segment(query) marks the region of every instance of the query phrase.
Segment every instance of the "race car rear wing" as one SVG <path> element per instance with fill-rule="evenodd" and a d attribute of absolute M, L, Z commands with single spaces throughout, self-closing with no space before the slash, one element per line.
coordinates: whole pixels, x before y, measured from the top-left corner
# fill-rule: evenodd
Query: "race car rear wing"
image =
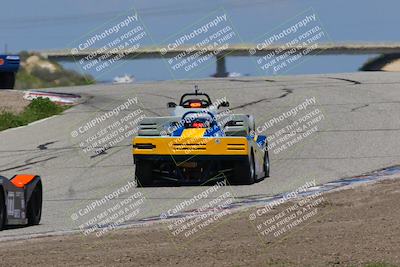
<path fill-rule="evenodd" d="M 171 116 L 167 117 L 147 117 L 142 120 L 139 126 L 138 132 L 138 136 L 159 136 L 163 135 L 163 131 L 167 136 L 175 130 L 175 128 L 180 126 L 181 121 L 181 117 L 177 116 Z M 226 114 L 220 116 L 217 114 L 218 119 L 217 120 L 222 126 L 226 136 L 247 136 L 249 133 L 249 129 L 252 129 L 251 122 L 249 116 L 242 114 Z"/>

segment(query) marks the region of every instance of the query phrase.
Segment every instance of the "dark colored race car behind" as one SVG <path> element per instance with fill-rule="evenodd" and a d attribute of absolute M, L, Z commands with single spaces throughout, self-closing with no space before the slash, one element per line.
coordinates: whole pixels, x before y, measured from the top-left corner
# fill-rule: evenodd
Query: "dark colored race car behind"
<path fill-rule="evenodd" d="M 16 73 L 18 72 L 20 65 L 20 57 L 17 55 L 0 55 L 0 89 L 13 89 L 15 84 Z"/>
<path fill-rule="evenodd" d="M 0 230 L 3 230 L 4 227 L 8 225 L 36 225 L 40 223 L 42 210 L 42 184 L 40 176 L 34 175 L 16 175 L 10 179 L 0 176 Z"/>

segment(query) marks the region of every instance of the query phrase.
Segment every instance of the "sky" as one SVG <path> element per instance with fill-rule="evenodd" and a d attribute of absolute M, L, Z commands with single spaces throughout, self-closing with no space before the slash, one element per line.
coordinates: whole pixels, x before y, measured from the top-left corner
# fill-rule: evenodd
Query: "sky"
<path fill-rule="evenodd" d="M 205 0 L 201 1 L 185 0 L 153 0 L 149 1 L 143 0 L 132 1 L 124 0 L 34 0 L 15 0 L 2 2 L 2 14 L 0 20 L 0 48 L 7 46 L 8 51 L 17 52 L 24 50 L 41 50 L 70 48 L 84 36 L 103 25 L 107 25 L 114 18 L 132 9 L 136 10 L 149 36 L 141 45 L 164 44 L 168 39 L 218 10 L 223 10 L 228 16 L 232 26 L 237 35 L 234 42 L 253 43 L 275 28 L 283 24 L 305 10 L 311 9 L 316 13 L 327 37 L 324 42 L 399 42 L 400 37 L 398 33 L 400 1 L 396 0 L 337 0 L 333 1 L 315 0 Z M 360 65 L 367 60 L 369 56 L 319 56 L 306 61 L 288 72 L 288 74 L 356 71 Z M 169 79 L 170 75 L 159 60 L 139 60 L 126 62 L 101 78 L 107 80 L 118 74 L 126 73 L 133 74 L 142 80 Z M 254 68 L 254 60 L 247 58 L 227 58 L 228 70 L 256 76 Z M 208 76 L 214 71 L 215 66 L 210 65 L 195 75 L 199 77 Z M 65 66 L 77 69 L 82 69 L 70 63 Z M 155 71 L 148 73 L 149 68 Z"/>

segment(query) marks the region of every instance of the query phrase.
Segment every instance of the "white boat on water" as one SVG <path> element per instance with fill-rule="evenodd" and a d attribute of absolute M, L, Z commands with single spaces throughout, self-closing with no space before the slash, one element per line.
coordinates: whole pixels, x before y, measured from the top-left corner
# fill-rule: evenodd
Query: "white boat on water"
<path fill-rule="evenodd" d="M 129 84 L 134 82 L 135 80 L 134 76 L 125 74 L 124 76 L 118 76 L 114 78 L 113 83 L 114 84 Z"/>
<path fill-rule="evenodd" d="M 228 75 L 228 77 L 234 77 L 232 78 L 236 77 L 240 77 L 243 75 L 241 73 L 235 72 L 230 72 Z"/>

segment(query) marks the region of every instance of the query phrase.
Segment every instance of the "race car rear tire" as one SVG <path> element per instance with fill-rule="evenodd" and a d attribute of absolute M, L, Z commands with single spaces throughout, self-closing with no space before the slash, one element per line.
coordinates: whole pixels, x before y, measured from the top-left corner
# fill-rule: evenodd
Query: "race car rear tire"
<path fill-rule="evenodd" d="M 0 188 L 0 231 L 4 229 L 6 218 L 6 211 L 4 195 L 3 190 L 4 189 Z"/>
<path fill-rule="evenodd" d="M 0 73 L 0 89 L 13 89 L 15 84 L 15 73 L 11 72 L 3 72 L 5 73 Z"/>
<path fill-rule="evenodd" d="M 137 183 L 137 187 L 143 187 L 150 186 L 152 183 L 152 171 L 153 169 L 152 162 L 147 160 L 138 160 L 135 164 L 135 175 Z"/>
<path fill-rule="evenodd" d="M 42 211 L 42 186 L 41 182 L 38 182 L 38 183 L 34 189 L 31 196 L 27 206 L 27 213 L 28 225 L 32 226 L 33 225 L 37 225 L 40 223 Z"/>
<path fill-rule="evenodd" d="M 269 155 L 268 151 L 265 151 L 264 156 L 264 167 L 265 177 L 270 177 L 270 164 Z"/>
<path fill-rule="evenodd" d="M 250 156 L 249 160 L 244 161 L 239 163 L 237 162 L 232 163 L 234 164 L 233 172 L 231 176 L 228 180 L 230 184 L 235 185 L 249 185 L 254 183 L 255 181 L 256 174 L 255 165 L 255 161 L 253 151 Z"/>

